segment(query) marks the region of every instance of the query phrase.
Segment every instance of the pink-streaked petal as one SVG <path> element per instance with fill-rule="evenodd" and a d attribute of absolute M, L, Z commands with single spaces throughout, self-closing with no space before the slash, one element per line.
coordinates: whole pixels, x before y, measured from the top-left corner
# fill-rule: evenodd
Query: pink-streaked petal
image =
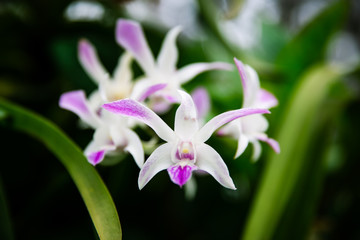
<path fill-rule="evenodd" d="M 275 96 L 271 93 L 263 89 L 260 89 L 260 91 L 258 93 L 257 99 L 255 104 L 256 106 L 256 107 L 269 109 L 278 105 L 278 101 Z"/>
<path fill-rule="evenodd" d="M 194 103 L 195 103 L 198 115 L 198 119 L 202 119 L 203 118 L 207 115 L 210 108 L 210 99 L 208 93 L 206 89 L 202 87 L 199 87 L 192 92 L 192 96 Z"/>
<path fill-rule="evenodd" d="M 245 134 L 241 134 L 240 132 L 240 136 L 238 140 L 237 150 L 235 154 L 234 159 L 238 158 L 245 150 L 247 147 L 249 143 L 249 139 Z"/>
<path fill-rule="evenodd" d="M 276 153 L 280 153 L 280 147 L 279 143 L 275 140 L 271 138 L 267 137 L 267 135 L 265 134 L 261 134 L 263 135 L 258 135 L 257 138 L 258 139 L 261 141 L 266 142 Z"/>
<path fill-rule="evenodd" d="M 151 110 L 137 101 L 130 99 L 121 100 L 109 103 L 103 105 L 103 108 L 113 113 L 131 117 L 140 121 L 146 124 L 150 127 L 156 132 L 159 137 L 168 142 L 174 140 L 175 135 L 172 129 L 156 114 Z"/>
<path fill-rule="evenodd" d="M 160 171 L 169 168 L 173 163 L 171 160 L 171 153 L 173 146 L 173 145 L 169 143 L 165 143 L 154 150 L 154 151 L 146 161 L 140 171 L 138 181 L 138 185 L 140 190 Z"/>
<path fill-rule="evenodd" d="M 244 98 L 243 103 L 243 107 L 259 107 L 255 105 L 254 104 L 257 96 L 260 89 L 260 85 L 258 77 L 256 71 L 248 65 L 244 65 L 241 61 L 235 58 L 234 57 L 235 64 L 239 72 L 241 78 L 243 89 L 243 94 Z"/>
<path fill-rule="evenodd" d="M 81 64 L 89 76 L 97 83 L 99 83 L 103 81 L 108 77 L 108 74 L 100 62 L 96 51 L 92 44 L 87 40 L 85 39 L 81 39 L 78 44 L 78 57 Z"/>
<path fill-rule="evenodd" d="M 208 140 L 215 130 L 225 124 L 241 117 L 243 117 L 254 114 L 260 114 L 271 113 L 266 109 L 260 109 L 242 108 L 244 109 L 235 110 L 226 112 L 216 116 L 213 118 L 202 127 L 198 132 L 195 137 L 196 141 L 200 142 L 204 142 Z"/>
<path fill-rule="evenodd" d="M 91 126 L 95 128 L 99 125 L 99 121 L 95 115 L 90 109 L 84 92 L 85 91 L 79 90 L 75 91 L 74 91 L 63 93 L 60 98 L 59 102 L 59 106 L 64 109 L 71 111 L 78 115 L 82 120 Z"/>
<path fill-rule="evenodd" d="M 178 58 L 178 50 L 176 46 L 176 39 L 179 34 L 181 30 L 181 29 L 180 25 L 170 30 L 166 36 L 157 59 L 157 63 L 160 70 L 165 72 L 168 73 L 172 73 L 175 71 Z"/>
<path fill-rule="evenodd" d="M 193 135 L 198 131 L 199 125 L 198 127 L 197 113 L 195 105 L 190 95 L 187 93 L 181 90 L 178 91 L 181 96 L 182 100 L 180 105 L 176 112 L 175 119 L 175 133 L 183 140 L 190 140 Z"/>
<path fill-rule="evenodd" d="M 93 152 L 88 154 L 87 157 L 88 161 L 93 165 L 95 166 L 96 165 L 102 161 L 104 159 L 105 155 L 105 150 L 101 150 L 103 151 Z"/>
<path fill-rule="evenodd" d="M 228 168 L 221 157 L 213 148 L 208 145 L 203 143 L 198 145 L 196 151 L 197 149 L 197 159 L 196 164 L 200 170 L 206 171 L 210 174 L 223 186 L 230 189 L 236 190 L 236 188 L 229 174 Z"/>
<path fill-rule="evenodd" d="M 136 163 L 139 167 L 140 168 L 143 166 L 144 162 L 144 152 L 141 141 L 137 134 L 133 131 L 129 129 L 124 129 L 125 137 L 127 141 L 126 148 L 125 146 L 124 150 L 130 153 L 133 157 Z"/>
<path fill-rule="evenodd" d="M 143 101 L 148 97 L 154 93 L 165 88 L 167 85 L 166 83 L 162 83 L 160 84 L 156 84 L 149 87 L 142 93 L 138 99 L 138 101 L 142 102 Z"/>
<path fill-rule="evenodd" d="M 197 167 L 195 166 L 187 165 L 183 166 L 179 165 L 174 165 L 176 166 L 170 166 L 167 170 L 171 180 L 173 182 L 181 187 L 190 179 L 192 175 L 192 171 L 197 169 Z"/>
<path fill-rule="evenodd" d="M 232 70 L 233 66 L 230 64 L 222 62 L 215 62 L 211 63 L 196 63 L 188 65 L 182 68 L 177 71 L 175 76 L 176 76 L 178 82 L 181 84 L 185 83 L 192 79 L 199 74 L 205 71 L 214 70 Z"/>
<path fill-rule="evenodd" d="M 154 69 L 155 65 L 154 59 L 144 35 L 143 31 L 141 27 L 137 22 L 129 20 L 120 19 L 117 21 L 116 32 L 116 39 L 118 43 L 128 51 L 133 54 L 134 57 L 142 68 L 148 75 L 151 74 Z"/>

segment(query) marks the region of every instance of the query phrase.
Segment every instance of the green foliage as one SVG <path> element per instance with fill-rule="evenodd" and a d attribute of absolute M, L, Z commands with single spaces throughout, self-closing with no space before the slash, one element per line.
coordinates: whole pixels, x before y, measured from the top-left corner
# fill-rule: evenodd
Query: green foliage
<path fill-rule="evenodd" d="M 57 127 L 49 121 L 31 112 L 4 100 L 0 100 L 0 110 L 9 116 L 1 123 L 6 126 L 26 133 L 36 138 L 45 144 L 49 150 L 54 153 L 65 167 L 69 173 L 77 187 L 87 207 L 98 234 L 101 240 L 118 240 L 122 238 L 122 233 L 119 218 L 115 206 L 109 193 L 102 180 L 94 168 L 87 161 L 80 149 Z"/>

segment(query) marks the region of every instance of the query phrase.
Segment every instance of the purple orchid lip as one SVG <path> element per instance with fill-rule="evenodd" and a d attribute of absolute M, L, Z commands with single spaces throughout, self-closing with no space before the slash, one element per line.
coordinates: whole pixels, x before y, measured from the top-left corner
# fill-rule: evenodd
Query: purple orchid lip
<path fill-rule="evenodd" d="M 139 98 L 138 101 L 142 102 L 143 101 L 148 97 L 158 91 L 163 89 L 168 85 L 165 83 L 161 83 L 163 84 L 156 84 L 151 86 L 147 89 L 145 91 Z"/>
<path fill-rule="evenodd" d="M 104 158 L 105 154 L 105 150 L 100 151 L 91 153 L 87 156 L 88 160 L 91 164 L 95 166 L 96 165 L 101 162 Z"/>
<path fill-rule="evenodd" d="M 192 171 L 196 169 L 196 167 L 194 166 L 187 165 L 183 166 L 179 165 L 175 165 L 168 168 L 167 170 L 169 174 L 170 178 L 173 182 L 181 187 L 191 178 L 192 172 Z"/>

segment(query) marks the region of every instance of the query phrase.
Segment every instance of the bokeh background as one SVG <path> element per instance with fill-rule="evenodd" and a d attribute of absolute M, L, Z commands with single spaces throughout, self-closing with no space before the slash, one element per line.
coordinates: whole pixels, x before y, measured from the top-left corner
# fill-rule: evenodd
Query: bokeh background
<path fill-rule="evenodd" d="M 233 63 L 232 58 L 236 57 L 255 68 L 259 74 L 262 86 L 276 95 L 281 103 L 267 117 L 270 122 L 269 135 L 275 138 L 282 136 L 295 144 L 290 155 L 295 160 L 287 159 L 296 178 L 273 231 L 266 239 L 360 239 L 359 215 L 360 209 L 359 169 L 360 163 L 358 137 L 360 133 L 360 1 L 333 0 L 270 0 L 239 0 L 189 0 L 125 1 L 117 0 L 87 1 L 1 0 L 0 7 L 0 96 L 38 113 L 54 122 L 83 149 L 92 137 L 92 130 L 80 128 L 76 115 L 58 108 L 58 99 L 64 91 L 84 89 L 89 95 L 96 87 L 80 66 L 77 56 L 77 41 L 87 37 L 96 47 L 102 62 L 111 73 L 123 50 L 116 44 L 114 34 L 116 20 L 121 17 L 141 21 L 151 48 L 156 56 L 166 33 L 172 26 L 183 25 L 183 30 L 178 40 L 179 54 L 179 67 L 197 61 L 222 61 Z M 250 146 L 239 159 L 233 160 L 237 144 L 234 140 L 213 136 L 208 142 L 223 156 L 238 189 L 234 191 L 225 189 L 209 176 L 196 176 L 197 190 L 192 198 L 187 196 L 184 190 L 171 183 L 165 171 L 160 173 L 140 192 L 137 186 L 138 168 L 127 154 L 115 165 L 101 165 L 96 167 L 109 189 L 119 213 L 124 239 L 240 239 L 249 223 L 256 196 L 267 197 L 260 194 L 261 188 L 275 173 L 268 173 L 271 163 L 277 159 L 268 146 L 263 145 L 263 156 L 254 164 L 250 159 L 252 148 Z M 43 144 L 29 136 L 5 126 L 0 128 L 1 163 L 0 168 L 0 239 L 78 239 L 99 239 L 79 193 L 66 170 L 56 158 Z M 234 72 L 205 72 L 183 87 L 190 91 L 199 86 L 205 86 L 211 95 L 212 107 L 209 117 L 241 106 L 242 92 L 239 74 Z M 301 91 L 300 85 L 314 69 L 321 69 L 321 65 L 338 72 L 337 79 L 315 112 L 307 112 L 305 107 L 313 105 Z M 291 129 L 303 125 L 286 121 L 294 118 L 294 111 L 300 118 L 307 113 L 313 128 L 304 127 L 305 135 Z M 302 96 L 305 108 L 293 109 L 292 100 Z M 329 71 L 319 71 L 317 81 L 333 77 Z M 171 126 L 175 108 L 163 117 Z M 287 181 L 285 174 L 276 187 L 279 192 Z M 308 92 L 309 99 L 318 93 L 318 88 Z M 135 76 L 141 74 L 139 67 L 134 65 Z M 140 131 L 146 141 L 152 136 Z M 282 150 L 288 148 L 283 139 Z M 256 231 L 263 231 L 261 225 Z"/>

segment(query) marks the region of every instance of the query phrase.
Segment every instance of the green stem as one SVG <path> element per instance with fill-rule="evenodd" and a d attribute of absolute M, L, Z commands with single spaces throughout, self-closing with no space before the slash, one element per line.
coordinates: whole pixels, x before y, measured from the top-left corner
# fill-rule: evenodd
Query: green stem
<path fill-rule="evenodd" d="M 54 153 L 65 167 L 76 185 L 86 205 L 98 234 L 101 240 L 118 240 L 122 238 L 121 226 L 116 208 L 108 190 L 100 177 L 94 167 L 89 164 L 80 149 L 55 125 L 51 122 L 38 115 L 7 101 L 0 99 L 0 112 L 5 112 L 6 116 L 3 121 L 6 127 L 11 127 L 17 130 L 22 131 L 40 140 L 50 151 Z"/>

